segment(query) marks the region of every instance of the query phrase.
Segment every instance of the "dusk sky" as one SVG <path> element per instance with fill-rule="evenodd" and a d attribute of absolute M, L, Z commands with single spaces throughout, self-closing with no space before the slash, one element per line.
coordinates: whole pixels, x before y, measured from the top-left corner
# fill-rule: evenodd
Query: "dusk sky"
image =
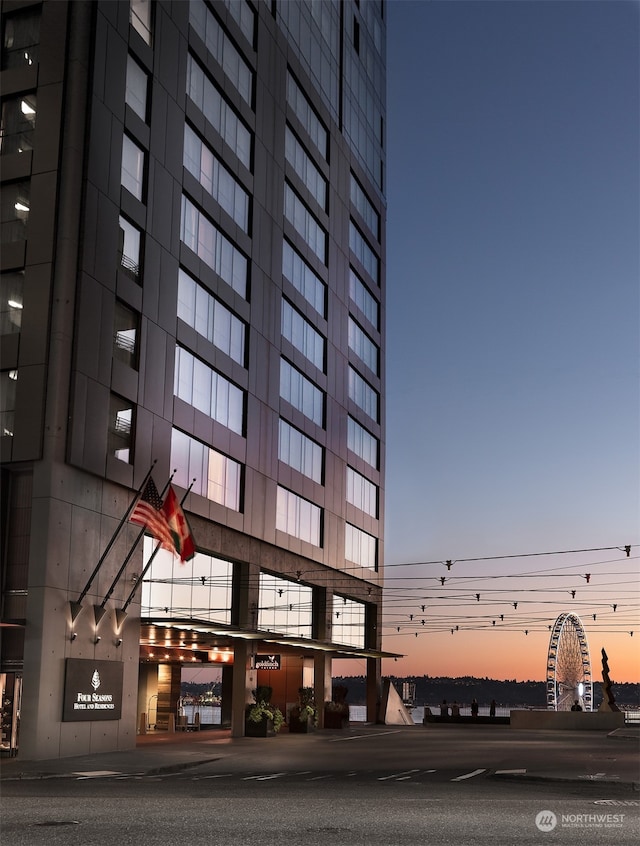
<path fill-rule="evenodd" d="M 601 648 L 606 648 L 613 680 L 640 681 L 640 589 L 639 100 L 639 5 L 635 2 L 511 2 L 389 0 L 387 17 L 387 317 L 386 572 L 384 648 L 408 657 L 382 662 L 385 675 L 468 675 L 544 680 L 550 626 L 562 612 L 579 613 L 588 634 L 594 681 L 601 680 Z M 344 672 L 363 673 L 364 669 L 341 661 Z M 594 550 L 547 556 L 541 552 Z"/>

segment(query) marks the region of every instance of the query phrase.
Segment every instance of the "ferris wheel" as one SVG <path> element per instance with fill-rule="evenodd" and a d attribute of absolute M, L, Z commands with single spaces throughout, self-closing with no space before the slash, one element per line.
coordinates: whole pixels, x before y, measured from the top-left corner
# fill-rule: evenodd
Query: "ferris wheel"
<path fill-rule="evenodd" d="M 549 644 L 547 663 L 547 709 L 559 711 L 569 711 L 577 699 L 584 711 L 592 711 L 592 689 L 590 656 L 585 630 L 579 617 L 572 613 L 564 613 L 558 616 L 552 629 Z"/>

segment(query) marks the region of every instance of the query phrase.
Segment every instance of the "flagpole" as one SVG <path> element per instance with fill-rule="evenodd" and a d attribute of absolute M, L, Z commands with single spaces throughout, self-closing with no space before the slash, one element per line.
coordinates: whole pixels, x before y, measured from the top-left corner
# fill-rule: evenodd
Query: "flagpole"
<path fill-rule="evenodd" d="M 71 608 L 72 622 L 74 621 L 82 608 L 81 604 L 98 572 L 116 540 L 119 533 L 127 520 L 144 488 L 150 477 L 157 460 L 155 458 L 150 468 L 136 493 L 136 495 L 128 507 L 126 513 L 121 519 L 116 529 L 94 569 L 77 601 L 69 603 Z"/>
<path fill-rule="evenodd" d="M 126 601 L 121 609 L 116 609 L 116 616 L 118 627 L 119 629 L 127 615 L 127 611 L 126 610 L 131 602 L 138 587 L 142 582 L 162 544 L 158 543 L 142 572 L 138 580 L 131 591 Z M 196 479 L 194 478 L 189 486 L 180 502 L 181 507 L 183 505 L 194 484 Z"/>
<path fill-rule="evenodd" d="M 99 606 L 95 605 L 94 610 L 96 621 L 97 626 L 104 615 L 106 604 L 113 592 L 118 581 L 122 575 L 136 548 L 140 540 L 143 536 L 145 532 L 144 526 L 140 531 L 131 548 L 125 558 L 123 563 L 104 598 Z M 160 495 L 162 498 L 169 487 L 175 474 L 176 470 L 174 470 L 169 478 Z"/>

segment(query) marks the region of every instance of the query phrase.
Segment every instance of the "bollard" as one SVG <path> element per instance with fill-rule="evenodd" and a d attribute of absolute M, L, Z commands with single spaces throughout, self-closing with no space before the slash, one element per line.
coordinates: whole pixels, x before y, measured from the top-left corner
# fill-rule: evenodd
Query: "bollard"
<path fill-rule="evenodd" d="M 168 733 L 175 733 L 175 715 L 171 713 L 168 718 Z"/>
<path fill-rule="evenodd" d="M 142 712 L 140 715 L 139 730 L 139 735 L 146 735 L 147 731 L 146 722 L 146 713 Z"/>

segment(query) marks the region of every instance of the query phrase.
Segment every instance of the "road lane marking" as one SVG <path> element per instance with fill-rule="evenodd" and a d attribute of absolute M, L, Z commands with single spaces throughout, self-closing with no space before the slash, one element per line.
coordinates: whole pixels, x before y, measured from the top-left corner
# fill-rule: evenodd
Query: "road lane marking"
<path fill-rule="evenodd" d="M 394 730 L 392 731 L 382 732 L 378 732 L 374 734 L 360 735 L 352 735 L 348 737 L 343 737 L 331 738 L 329 742 L 342 742 L 366 738 L 377 737 L 399 733 L 399 730 Z"/>
<path fill-rule="evenodd" d="M 79 771 L 72 773 L 80 778 L 79 779 L 84 779 L 101 777 L 110 776 L 119 776 L 123 772 L 119 771 L 99 770 L 97 771 Z"/>
<path fill-rule="evenodd" d="M 485 772 L 486 772 L 486 769 L 477 769 L 469 773 L 459 776 L 455 778 L 451 779 L 451 781 L 460 781 L 468 779 L 476 776 Z"/>
<path fill-rule="evenodd" d="M 410 775 L 419 772 L 419 769 L 412 769 L 407 771 L 403 771 L 399 773 L 395 773 L 384 777 L 378 777 L 378 780 L 383 781 L 385 780 L 398 779 L 401 777 L 410 777 Z"/>
<path fill-rule="evenodd" d="M 502 769 L 497 771 L 496 769 L 495 774 L 523 774 L 528 771 L 525 769 Z"/>

